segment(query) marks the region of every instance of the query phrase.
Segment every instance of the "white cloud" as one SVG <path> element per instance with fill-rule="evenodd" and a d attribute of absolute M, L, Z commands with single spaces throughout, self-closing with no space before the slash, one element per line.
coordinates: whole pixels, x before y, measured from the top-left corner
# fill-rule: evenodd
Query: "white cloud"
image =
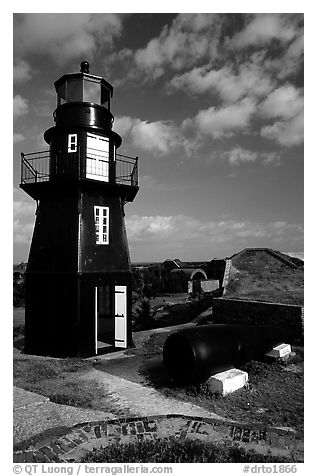
<path fill-rule="evenodd" d="M 262 127 L 260 132 L 263 137 L 273 140 L 284 146 L 289 147 L 299 145 L 303 143 L 304 137 L 304 117 L 302 112 L 290 120 L 288 121 L 278 121 L 273 124 Z"/>
<path fill-rule="evenodd" d="M 267 117 L 280 118 L 285 119 L 289 119 L 295 116 L 300 113 L 303 109 L 304 105 L 303 98 L 298 89 L 291 85 L 285 85 L 276 89 L 268 95 L 266 99 L 260 106 L 260 111 Z"/>
<path fill-rule="evenodd" d="M 278 80 L 285 80 L 293 75 L 298 73 L 303 66 L 304 42 L 304 35 L 302 30 L 299 30 L 297 38 L 296 37 L 286 50 L 283 49 L 283 53 L 281 56 L 273 58 L 267 58 L 263 60 L 262 65 L 263 71 L 272 76 Z"/>
<path fill-rule="evenodd" d="M 25 61 L 19 58 L 15 60 L 13 70 L 13 78 L 15 83 L 20 83 L 28 81 L 32 76 L 31 71 L 31 66 Z"/>
<path fill-rule="evenodd" d="M 134 122 L 134 119 L 128 116 L 123 116 L 121 117 L 116 117 L 114 121 L 114 125 L 113 128 L 118 134 L 122 136 L 126 136 L 131 130 L 133 126 Z"/>
<path fill-rule="evenodd" d="M 256 161 L 258 157 L 258 153 L 257 152 L 253 152 L 249 150 L 243 149 L 241 147 L 237 147 L 232 149 L 225 154 L 229 164 L 234 166 L 243 163 L 248 162 L 252 162 Z"/>
<path fill-rule="evenodd" d="M 272 92 L 267 98 L 259 107 L 259 111 L 264 117 L 280 119 L 272 124 L 266 125 L 261 128 L 260 134 L 264 137 L 275 141 L 282 145 L 287 147 L 299 145 L 303 142 L 304 136 L 304 101 L 300 91 L 291 85 L 284 85 Z"/>
<path fill-rule="evenodd" d="M 159 239 L 165 235 L 169 235 L 175 228 L 175 222 L 174 217 L 170 216 L 142 216 L 134 215 L 127 219 L 126 223 L 129 240 L 140 241 L 140 240 L 144 241 L 146 236 L 148 237 L 155 234 L 155 239 Z"/>
<path fill-rule="evenodd" d="M 131 135 L 134 145 L 145 150 L 149 150 L 163 154 L 167 154 L 178 145 L 178 136 L 175 127 L 164 123 L 160 121 L 156 122 L 152 122 L 138 121 L 133 127 L 131 131 Z"/>
<path fill-rule="evenodd" d="M 221 99 L 227 102 L 234 102 L 248 95 L 248 97 L 259 97 L 267 95 L 273 89 L 273 83 L 269 76 L 263 74 L 263 70 L 258 65 L 250 63 L 240 65 L 238 73 L 234 72 L 232 67 L 227 65 L 218 70 L 210 70 L 210 67 L 206 65 L 192 70 L 181 75 L 175 76 L 170 83 L 170 89 L 184 90 L 193 94 L 218 93 Z"/>
<path fill-rule="evenodd" d="M 279 153 L 277 152 L 269 152 L 271 153 L 266 153 L 262 154 L 263 162 L 264 165 L 273 166 L 277 166 L 281 165 L 281 157 Z"/>
<path fill-rule="evenodd" d="M 13 103 L 13 113 L 14 119 L 16 119 L 27 114 L 28 112 L 28 101 L 25 99 L 20 95 L 16 95 L 14 98 Z"/>
<path fill-rule="evenodd" d="M 210 135 L 214 138 L 219 138 L 231 135 L 235 132 L 244 130 L 248 127 L 250 120 L 256 109 L 254 101 L 248 98 L 246 98 L 235 104 L 216 109 L 214 106 L 206 110 L 200 110 L 194 120 L 199 131 L 204 134 Z"/>
<path fill-rule="evenodd" d="M 125 136 L 129 136 L 134 146 L 145 151 L 151 151 L 156 154 L 162 155 L 167 154 L 181 144 L 179 132 L 177 128 L 174 124 L 166 123 L 162 121 L 151 122 L 145 121 L 135 118 L 125 116 L 117 118 L 114 127 L 119 133 Z"/>
<path fill-rule="evenodd" d="M 134 57 L 136 65 L 139 69 L 144 70 L 150 77 L 157 78 L 163 74 L 167 66 L 175 70 L 179 70 L 185 67 L 189 67 L 196 63 L 197 59 L 206 57 L 209 59 L 215 57 L 217 53 L 219 35 L 221 20 L 219 16 L 215 14 L 190 14 L 186 13 L 177 16 L 170 27 L 164 27 L 158 37 L 150 40 L 146 47 L 136 51 Z"/>
<path fill-rule="evenodd" d="M 303 233 L 303 226 L 296 224 L 290 224 L 282 220 L 268 223 L 254 222 L 249 220 L 241 221 L 230 220 L 208 221 L 204 221 L 188 216 L 183 215 L 169 216 L 145 216 L 133 215 L 126 221 L 129 240 L 133 246 L 137 245 L 151 247 L 159 245 L 164 251 L 164 245 L 168 251 L 170 245 L 176 244 L 179 246 L 193 246 L 193 242 L 198 242 L 200 246 L 210 245 L 210 253 L 212 253 L 212 244 L 233 241 L 236 245 L 237 249 L 245 245 L 245 238 L 251 239 L 254 246 L 260 242 L 262 247 L 265 240 L 278 241 L 282 238 L 287 239 L 291 237 L 298 239 L 302 239 Z"/>
<path fill-rule="evenodd" d="M 95 52 L 98 46 L 103 46 L 106 44 L 111 44 L 113 38 L 120 35 L 122 28 L 122 19 L 120 15 L 108 13 L 104 14 L 80 13 L 27 13 L 14 15 L 15 25 L 15 38 L 14 45 L 16 53 L 20 56 L 28 53 L 49 54 L 52 58 L 58 62 L 63 62 L 72 58 L 82 57 L 82 55 L 90 56 Z"/>
<path fill-rule="evenodd" d="M 251 21 L 247 25 L 242 31 L 234 35 L 231 41 L 231 47 L 236 48 L 259 45 L 263 45 L 274 40 L 278 40 L 281 42 L 288 42 L 296 36 L 297 28 L 292 22 L 292 18 L 287 15 L 283 15 L 274 13 L 276 14 L 259 14 L 250 17 Z"/>
<path fill-rule="evenodd" d="M 230 166 L 235 167 L 256 162 L 258 165 L 271 166 L 276 166 L 280 165 L 281 161 L 280 153 L 276 152 L 262 152 L 254 151 L 240 147 L 239 145 L 228 150 L 219 150 L 214 152 L 210 154 L 209 163 L 227 161 Z M 234 177 L 237 175 L 235 174 L 229 176 Z"/>

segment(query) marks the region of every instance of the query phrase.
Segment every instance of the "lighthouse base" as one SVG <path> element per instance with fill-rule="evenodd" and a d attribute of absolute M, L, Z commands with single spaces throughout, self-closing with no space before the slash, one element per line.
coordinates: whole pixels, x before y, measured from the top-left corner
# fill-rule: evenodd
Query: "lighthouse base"
<path fill-rule="evenodd" d="M 125 349 L 133 346 L 131 322 L 131 272 L 124 272 L 89 274 L 82 275 L 67 273 L 26 273 L 25 344 L 25 352 L 30 354 L 57 357 L 90 357 L 102 353 Z"/>

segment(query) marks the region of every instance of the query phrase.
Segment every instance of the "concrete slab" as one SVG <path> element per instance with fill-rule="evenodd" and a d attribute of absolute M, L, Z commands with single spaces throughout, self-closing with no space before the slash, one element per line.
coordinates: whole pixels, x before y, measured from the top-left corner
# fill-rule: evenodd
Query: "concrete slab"
<path fill-rule="evenodd" d="M 152 387 L 134 381 L 128 380 L 106 372 L 106 368 L 102 370 L 92 370 L 86 378 L 103 385 L 107 394 L 107 398 L 111 398 L 117 409 L 124 413 L 128 411 L 132 415 L 143 417 L 155 414 L 156 415 L 176 414 L 194 416 L 211 417 L 223 420 L 225 419 L 197 405 L 175 399 L 176 398 L 166 397 Z"/>
<path fill-rule="evenodd" d="M 13 436 L 14 443 L 17 443 L 49 429 L 65 427 L 69 428 L 76 424 L 88 421 L 95 421 L 95 420 L 116 418 L 116 415 L 110 413 L 57 404 L 50 401 L 47 397 L 15 387 L 14 388 Z"/>
<path fill-rule="evenodd" d="M 207 382 L 208 390 L 209 388 L 210 393 L 220 393 L 221 395 L 225 395 L 233 392 L 241 388 L 243 388 L 248 381 L 248 376 L 247 372 L 234 368 L 211 376 Z"/>

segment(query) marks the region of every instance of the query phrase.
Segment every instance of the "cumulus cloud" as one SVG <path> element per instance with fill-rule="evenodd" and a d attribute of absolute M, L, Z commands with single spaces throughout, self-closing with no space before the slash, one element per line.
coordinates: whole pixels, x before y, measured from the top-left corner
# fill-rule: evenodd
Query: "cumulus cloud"
<path fill-rule="evenodd" d="M 298 89 L 291 85 L 285 85 L 278 88 L 271 92 L 265 100 L 260 106 L 260 111 L 267 117 L 276 117 L 285 119 L 289 119 L 295 116 L 300 113 L 303 109 L 304 104 L 302 95 Z"/>
<path fill-rule="evenodd" d="M 284 85 L 272 92 L 260 106 L 259 111 L 266 117 L 280 119 L 272 124 L 266 125 L 262 127 L 260 133 L 264 137 L 276 141 L 280 144 L 287 147 L 299 145 L 304 141 L 304 101 L 300 91 L 291 85 Z"/>
<path fill-rule="evenodd" d="M 181 142 L 188 157 L 205 145 L 209 138 L 217 139 L 247 132 L 259 134 L 284 146 L 292 143 L 297 144 L 301 142 L 300 118 L 303 102 L 301 90 L 296 89 L 291 83 L 283 84 L 283 79 L 291 80 L 291 74 L 298 74 L 303 52 L 303 16 L 299 14 L 242 14 L 240 23 L 233 15 L 209 14 L 178 14 L 170 26 L 165 26 L 157 37 L 152 38 L 145 47 L 134 51 L 128 49 L 122 50 L 117 56 L 127 68 L 126 78 L 139 77 L 139 84 L 150 78 L 154 80 L 165 75 L 168 93 L 181 91 L 194 96 L 206 96 L 207 105 L 203 107 L 201 98 L 196 98 L 201 110 L 182 122 L 180 128 L 173 122 L 152 123 L 147 121 L 132 124 L 130 119 L 121 120 L 123 131 L 134 137 L 134 142 L 149 151 L 151 146 L 159 153 L 164 153 L 173 145 Z M 279 160 L 272 156 L 262 159 L 264 163 L 277 165 Z M 295 132 L 294 138 L 290 137 L 291 132 Z M 140 139 L 145 138 L 143 145 Z M 155 137 L 159 138 L 155 145 Z"/>
<path fill-rule="evenodd" d="M 225 136 L 229 136 L 233 134 L 233 132 L 245 130 L 248 127 L 250 120 L 256 109 L 256 105 L 254 101 L 248 98 L 245 98 L 237 103 L 219 108 L 211 107 L 206 110 L 200 110 L 194 120 L 195 124 L 200 132 L 203 134 L 210 135 L 216 139 Z"/>
<path fill-rule="evenodd" d="M 232 149 L 225 154 L 228 161 L 230 165 L 238 165 L 242 163 L 249 162 L 253 162 L 258 158 L 258 154 L 249 150 L 243 149 L 241 147 L 237 147 Z"/>
<path fill-rule="evenodd" d="M 217 93 L 221 99 L 227 102 L 235 102 L 246 96 L 261 97 L 267 95 L 272 89 L 274 84 L 268 75 L 263 75 L 263 71 L 259 65 L 249 63 L 240 65 L 238 73 L 235 73 L 232 66 L 227 65 L 220 69 L 216 70 L 212 69 L 208 66 L 203 66 L 192 70 L 181 75 L 175 76 L 170 83 L 170 89 L 182 90 L 194 94 Z"/>
<path fill-rule="evenodd" d="M 134 146 L 146 151 L 151 151 L 154 153 L 161 155 L 167 154 L 181 144 L 179 132 L 175 124 L 167 123 L 160 121 L 153 122 L 143 121 L 137 118 L 133 118 L 126 116 L 116 118 L 114 129 L 120 134 L 124 136 L 129 136 Z"/>
<path fill-rule="evenodd" d="M 134 54 L 135 65 L 154 78 L 161 76 L 164 72 L 167 66 L 175 70 L 179 70 L 185 67 L 189 67 L 196 63 L 197 58 L 201 58 L 208 57 L 208 59 L 215 57 L 217 53 L 218 41 L 220 25 L 220 17 L 216 14 L 181 14 L 176 17 L 170 27 L 164 27 L 158 37 L 150 40 L 146 47 L 138 50 Z"/>
<path fill-rule="evenodd" d="M 296 36 L 297 28 L 296 24 L 294 24 L 292 20 L 293 18 L 288 15 L 278 14 L 258 14 L 250 17 L 251 21 L 247 24 L 243 30 L 234 35 L 231 41 L 231 47 L 236 48 L 259 45 L 263 45 L 273 40 L 277 40 L 283 43 L 288 42 Z"/>
<path fill-rule="evenodd" d="M 208 162 L 212 163 L 216 161 L 219 163 L 221 161 L 226 161 L 230 167 L 235 167 L 245 165 L 256 162 L 258 165 L 271 166 L 276 166 L 280 165 L 281 161 L 281 157 L 279 152 L 261 152 L 253 150 L 246 149 L 239 146 L 231 148 L 227 150 L 219 150 L 212 153 L 210 155 Z M 235 174 L 230 176 L 235 177 Z"/>
<path fill-rule="evenodd" d="M 119 117 L 115 117 L 114 124 L 114 129 L 116 132 L 122 136 L 126 136 L 131 130 L 133 126 L 135 119 L 132 118 L 128 116 L 117 116 Z"/>
<path fill-rule="evenodd" d="M 278 121 L 273 124 L 262 127 L 260 132 L 263 137 L 273 140 L 284 146 L 288 147 L 295 146 L 302 144 L 304 139 L 304 117 L 302 112 L 288 121 Z"/>
<path fill-rule="evenodd" d="M 61 62 L 84 55 L 90 56 L 94 53 L 98 46 L 112 43 L 113 38 L 121 35 L 122 25 L 122 18 L 120 15 L 108 13 L 103 14 L 81 13 L 26 13 L 14 15 L 15 25 L 15 38 L 14 45 L 15 51 L 20 57 L 28 53 L 48 54 L 56 61 Z"/>
<path fill-rule="evenodd" d="M 28 101 L 20 95 L 16 95 L 14 98 L 13 103 L 13 113 L 14 119 L 16 119 L 27 114 L 28 112 Z"/>
<path fill-rule="evenodd" d="M 145 150 L 151 150 L 163 154 L 167 154 L 178 145 L 178 140 L 177 131 L 174 127 L 160 121 L 156 122 L 152 122 L 138 121 L 133 127 L 131 131 L 132 140 L 135 145 Z"/>
<path fill-rule="evenodd" d="M 254 246 L 260 243 L 263 245 L 267 239 L 278 242 L 282 239 L 293 237 L 298 240 L 302 239 L 303 233 L 303 226 L 296 224 L 291 224 L 281 220 L 267 223 L 255 222 L 249 220 L 241 221 L 230 220 L 208 221 L 204 221 L 188 216 L 183 215 L 167 216 L 145 216 L 133 215 L 126 221 L 129 240 L 133 246 L 137 245 L 141 246 L 145 245 L 150 247 L 158 245 L 164 248 L 163 243 L 166 243 L 166 248 L 168 251 L 170 245 L 176 244 L 179 246 L 192 246 L 196 239 L 200 246 L 209 245 L 230 241 L 234 242 L 237 248 L 243 245 L 245 238 L 253 239 Z"/>
<path fill-rule="evenodd" d="M 268 58 L 264 61 L 263 65 L 263 69 L 268 72 L 279 80 L 284 80 L 299 72 L 302 67 L 303 69 L 304 49 L 304 34 L 301 30 L 298 37 L 291 43 L 282 56 L 275 58 Z"/>
<path fill-rule="evenodd" d="M 276 152 L 272 152 L 268 153 L 264 153 L 262 154 L 263 164 L 269 166 L 277 166 L 281 165 L 281 157 L 280 153 Z"/>
<path fill-rule="evenodd" d="M 14 61 L 13 72 L 13 78 L 15 83 L 22 83 L 27 81 L 32 77 L 31 66 L 25 61 L 19 58 Z"/>

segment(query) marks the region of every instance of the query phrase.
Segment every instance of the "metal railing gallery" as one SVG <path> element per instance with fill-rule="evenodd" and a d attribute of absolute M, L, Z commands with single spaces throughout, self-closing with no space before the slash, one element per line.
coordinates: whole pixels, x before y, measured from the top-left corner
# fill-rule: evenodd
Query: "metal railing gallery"
<path fill-rule="evenodd" d="M 80 151 L 68 153 L 60 153 L 52 155 L 49 151 L 44 151 L 25 154 L 21 152 L 21 184 L 37 183 L 50 181 L 57 177 L 61 177 L 86 178 L 86 173 L 97 178 L 99 176 L 100 180 L 106 176 L 109 176 L 109 157 L 102 156 L 99 151 L 90 149 L 88 155 L 84 158 L 88 164 L 83 174 L 81 174 L 80 165 Z M 115 183 L 121 185 L 138 186 L 138 157 L 133 158 L 125 155 L 116 154 L 113 168 L 115 177 Z"/>

